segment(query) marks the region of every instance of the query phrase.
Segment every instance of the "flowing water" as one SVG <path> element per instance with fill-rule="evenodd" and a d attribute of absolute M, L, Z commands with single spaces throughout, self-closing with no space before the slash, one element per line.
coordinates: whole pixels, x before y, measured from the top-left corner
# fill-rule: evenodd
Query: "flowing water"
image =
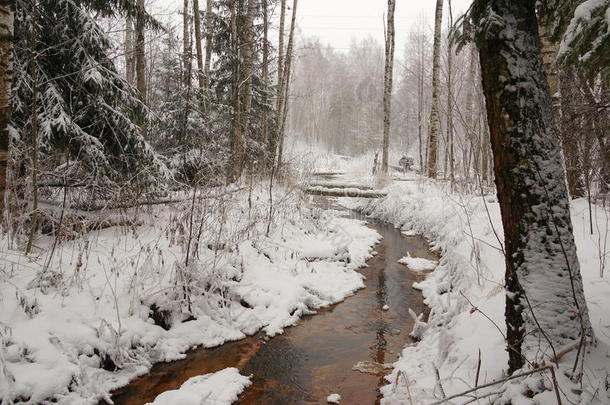
<path fill-rule="evenodd" d="M 422 279 L 422 275 L 412 272 L 396 261 L 407 255 L 436 260 L 436 256 L 430 252 L 428 243 L 421 237 L 404 236 L 391 225 L 365 219 L 383 238 L 375 248 L 377 255 L 367 262 L 368 266 L 358 271 L 366 276 L 365 288 L 340 303 L 328 308 L 319 310 L 318 314 L 302 318 L 297 325 L 287 328 L 284 334 L 270 339 L 261 334 L 211 349 L 200 348 L 189 352 L 184 360 L 154 365 L 150 373 L 133 381 L 127 386 L 115 392 L 112 398 L 116 405 L 137 405 L 152 402 L 157 395 L 164 391 L 177 388 L 190 377 L 218 371 L 228 367 L 236 367 L 245 375 L 252 375 L 253 383 L 240 398 L 238 404 L 325 404 L 327 395 L 339 393 L 344 404 L 376 404 L 379 399 L 378 387 L 387 384 L 383 376 L 391 371 L 382 365 L 396 361 L 402 348 L 411 341 L 409 334 L 414 324 L 407 310 L 411 307 L 416 313 L 427 312 L 420 293 L 412 288 L 413 283 Z M 384 310 L 386 304 L 390 309 Z"/>

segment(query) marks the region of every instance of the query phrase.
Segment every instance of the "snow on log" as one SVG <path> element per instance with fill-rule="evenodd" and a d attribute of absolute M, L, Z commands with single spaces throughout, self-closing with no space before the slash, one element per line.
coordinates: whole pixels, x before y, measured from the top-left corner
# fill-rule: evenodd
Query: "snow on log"
<path fill-rule="evenodd" d="M 313 195 L 336 197 L 347 197 L 370 198 L 382 198 L 387 196 L 387 192 L 382 190 L 364 190 L 356 188 L 333 188 L 319 187 L 313 186 L 315 187 L 309 187 L 305 189 L 305 193 Z"/>

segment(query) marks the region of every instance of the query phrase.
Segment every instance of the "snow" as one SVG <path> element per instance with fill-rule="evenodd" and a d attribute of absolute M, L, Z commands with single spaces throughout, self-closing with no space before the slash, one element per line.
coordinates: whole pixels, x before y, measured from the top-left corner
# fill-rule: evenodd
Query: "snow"
<path fill-rule="evenodd" d="M 339 404 L 341 399 L 341 397 L 339 394 L 335 393 L 330 395 L 327 397 L 327 403 L 334 404 Z"/>
<path fill-rule="evenodd" d="M 193 377 L 188 380 L 177 390 L 173 390 L 167 391 L 159 395 L 150 405 L 200 405 L 204 404 L 217 405 L 229 405 L 238 399 L 238 397 L 247 387 L 251 385 L 250 377 L 242 376 L 236 368 L 227 368 L 219 372 Z"/>
<path fill-rule="evenodd" d="M 406 256 L 399 260 L 398 262 L 405 265 L 409 267 L 409 269 L 417 272 L 430 271 L 435 269 L 439 262 L 435 261 L 421 258 L 415 258 L 410 256 Z"/>
<path fill-rule="evenodd" d="M 458 394 L 474 386 L 479 350 L 481 354 L 480 384 L 504 377 L 508 359 L 503 335 L 505 331 L 504 313 L 506 296 L 503 286 L 505 266 L 502 252 L 503 234 L 499 206 L 494 195 L 479 196 L 452 192 L 448 186 L 421 179 L 415 182 L 396 182 L 388 188 L 388 197 L 381 199 L 341 199 L 342 204 L 393 224 L 401 230 L 423 235 L 441 256 L 439 263 L 423 282 L 414 284 L 414 288 L 421 290 L 432 313 L 426 324 L 411 310 L 411 316 L 416 320 L 412 335 L 421 340 L 416 344 L 405 347 L 391 374 L 386 377 L 388 384 L 381 389 L 383 396 L 382 404 L 431 403 L 441 399 L 435 369 L 439 372 L 441 383 L 446 395 Z M 574 351 L 562 357 L 557 375 L 564 403 L 589 404 L 608 404 L 607 376 L 610 371 L 610 293 L 610 279 L 607 271 L 601 274 L 610 246 L 609 238 L 610 212 L 602 207 L 593 205 L 593 234 L 590 235 L 587 200 L 580 199 L 572 202 L 571 212 L 586 298 L 598 344 L 587 349 L 582 387 L 565 376 L 573 367 L 576 355 Z M 497 385 L 478 393 L 490 394 L 494 391 L 504 391 L 503 399 L 511 398 L 516 403 L 547 405 L 557 404 L 548 374 L 517 380 L 504 386 Z M 530 399 L 522 395 L 528 384 L 544 384 L 547 390 Z"/>
<path fill-rule="evenodd" d="M 364 197 L 370 196 L 375 197 L 387 194 L 382 190 L 369 190 L 352 187 L 344 188 L 334 187 L 334 188 L 318 186 L 307 187 L 306 192 L 311 193 L 315 193 L 326 192 L 340 194 L 353 194 Z"/>
<path fill-rule="evenodd" d="M 252 192 L 253 208 L 248 209 L 248 190 L 236 190 L 227 195 L 202 196 L 195 209 L 194 222 L 203 233 L 190 247 L 198 251 L 186 267 L 185 261 L 191 205 L 189 201 L 125 211 L 123 215 L 133 218 L 137 226 L 117 227 L 86 233 L 81 237 L 59 240 L 54 255 L 49 257 L 54 238 L 44 236 L 35 241 L 38 248 L 29 256 L 11 246 L 6 238 L 0 236 L 0 398 L 9 402 L 16 398 L 27 397 L 35 404 L 51 399 L 60 404 L 95 404 L 112 390 L 125 385 L 134 377 L 147 373 L 153 363 L 182 359 L 186 351 L 197 346 L 212 347 L 253 334 L 260 330 L 271 336 L 281 333 L 304 315 L 342 300 L 364 286 L 363 276 L 355 270 L 364 265 L 380 236 L 360 221 L 340 217 L 340 212 L 322 210 L 303 203 L 305 197 L 291 189 L 274 191 L 275 214 L 270 234 L 266 236 L 268 185 L 262 184 Z M 180 282 L 190 278 L 191 293 L 187 302 Z"/>

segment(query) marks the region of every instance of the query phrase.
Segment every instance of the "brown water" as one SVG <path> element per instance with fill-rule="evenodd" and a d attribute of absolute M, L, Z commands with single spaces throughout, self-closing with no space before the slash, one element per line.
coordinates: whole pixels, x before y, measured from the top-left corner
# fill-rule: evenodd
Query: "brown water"
<path fill-rule="evenodd" d="M 138 405 L 153 401 L 156 396 L 164 391 L 177 388 L 190 377 L 218 371 L 228 367 L 236 367 L 245 375 L 252 375 L 253 383 L 240 398 L 239 404 L 325 404 L 327 395 L 340 393 L 343 404 L 378 404 L 378 387 L 385 385 L 384 376 L 388 371 L 378 364 L 395 362 L 401 349 L 412 340 L 408 335 L 413 325 L 407 309 L 412 308 L 416 313 L 427 312 L 420 293 L 412 288 L 413 282 L 422 280 L 422 275 L 411 272 L 397 261 L 408 253 L 414 257 L 437 259 L 429 250 L 428 243 L 422 237 L 406 237 L 390 225 L 367 220 L 371 226 L 384 238 L 374 249 L 379 253 L 367 262 L 368 266 L 359 271 L 366 276 L 366 287 L 344 301 L 329 308 L 319 310 L 317 315 L 303 317 L 296 326 L 286 329 L 284 334 L 270 339 L 258 335 L 210 349 L 202 348 L 189 352 L 184 360 L 154 365 L 150 373 L 133 381 L 127 386 L 115 392 L 112 399 L 118 405 Z M 353 370 L 353 366 L 366 360 L 373 369 L 369 374 Z M 387 303 L 389 310 L 382 310 Z"/>

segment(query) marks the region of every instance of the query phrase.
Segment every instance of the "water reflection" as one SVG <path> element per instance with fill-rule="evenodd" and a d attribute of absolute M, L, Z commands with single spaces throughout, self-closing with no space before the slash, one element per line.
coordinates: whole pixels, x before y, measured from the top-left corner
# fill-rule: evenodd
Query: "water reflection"
<path fill-rule="evenodd" d="M 238 367 L 243 374 L 253 376 L 253 384 L 240 399 L 240 404 L 301 404 L 326 403 L 325 398 L 332 393 L 340 393 L 344 404 L 378 404 L 378 387 L 385 384 L 383 375 L 363 373 L 352 369 L 358 362 L 369 361 L 382 364 L 394 362 L 401 350 L 410 340 L 408 335 L 412 327 L 412 321 L 408 313 L 408 307 L 419 313 L 426 311 L 420 293 L 412 289 L 412 283 L 422 278 L 396 262 L 408 253 L 413 256 L 434 259 L 425 240 L 417 237 L 405 237 L 390 225 L 368 221 L 384 238 L 376 248 L 378 255 L 368 261 L 369 266 L 360 270 L 366 277 L 366 288 L 339 304 L 302 319 L 297 326 L 286 329 L 285 334 L 268 340 L 261 336 L 252 337 L 213 349 L 198 349 L 188 354 L 186 359 L 172 363 L 156 365 L 150 374 L 136 380 L 113 396 L 116 404 L 140 405 L 150 401 L 161 392 L 179 387 L 185 380 L 195 375 L 218 371 L 226 367 Z M 389 310 L 383 311 L 384 305 L 389 305 Z"/>

